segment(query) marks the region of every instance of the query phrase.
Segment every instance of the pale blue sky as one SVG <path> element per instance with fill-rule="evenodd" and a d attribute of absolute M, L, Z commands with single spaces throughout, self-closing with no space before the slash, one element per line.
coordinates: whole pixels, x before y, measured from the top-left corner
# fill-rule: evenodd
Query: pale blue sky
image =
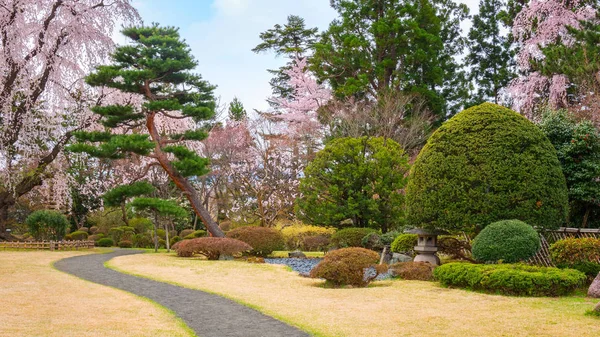
<path fill-rule="evenodd" d="M 206 79 L 217 86 L 216 95 L 221 97 L 221 102 L 227 104 L 236 96 L 241 100 L 248 111 L 253 109 L 264 110 L 268 109 L 268 105 L 265 101 L 271 94 L 269 83 L 271 76 L 266 70 L 278 67 L 286 61 L 271 54 L 255 54 L 250 50 L 260 42 L 259 34 L 278 23 L 285 23 L 287 16 L 293 14 L 305 18 L 308 27 L 318 27 L 322 32 L 336 16 L 335 11 L 329 7 L 330 0 L 132 0 L 133 4 L 139 11 L 146 25 L 155 21 L 160 24 L 180 27 L 180 32 L 190 45 L 193 53 L 199 62 L 198 72 Z M 457 0 L 468 4 L 472 13 L 477 10 L 478 0 Z"/>

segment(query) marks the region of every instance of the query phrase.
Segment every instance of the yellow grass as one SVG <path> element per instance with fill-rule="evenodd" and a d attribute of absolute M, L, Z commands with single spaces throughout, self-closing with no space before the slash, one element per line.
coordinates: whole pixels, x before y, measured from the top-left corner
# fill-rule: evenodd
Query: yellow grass
<path fill-rule="evenodd" d="M 174 255 L 160 254 L 146 255 L 119 256 L 108 263 L 112 268 L 163 281 L 212 292 L 223 295 L 253 307 L 269 315 L 285 321 L 318 336 L 537 336 L 595 336 L 600 336 L 600 319 L 584 315 L 586 311 L 594 307 L 594 301 L 580 297 L 558 298 L 521 298 L 489 295 L 459 290 L 443 288 L 432 282 L 408 281 L 377 281 L 370 288 L 356 289 L 328 289 L 321 287 L 322 281 L 300 277 L 281 266 L 251 264 L 234 261 L 212 261 L 178 258 Z"/>
<path fill-rule="evenodd" d="M 119 290 L 92 283 L 61 272 L 52 267 L 52 263 L 60 259 L 85 253 L 79 252 L 7 251 L 0 253 L 0 336 L 23 337 L 41 336 L 45 337 L 94 336 L 108 337 L 135 336 L 176 336 L 185 337 L 194 336 L 193 332 L 171 313 L 162 307 L 152 302 Z"/>

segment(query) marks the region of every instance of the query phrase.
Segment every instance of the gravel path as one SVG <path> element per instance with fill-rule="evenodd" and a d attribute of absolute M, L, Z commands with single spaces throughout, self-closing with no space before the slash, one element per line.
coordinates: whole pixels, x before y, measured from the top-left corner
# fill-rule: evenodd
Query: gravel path
<path fill-rule="evenodd" d="M 148 298 L 173 311 L 200 337 L 227 337 L 231 336 L 250 337 L 294 337 L 298 336 L 306 337 L 308 334 L 257 311 L 222 297 L 196 290 L 181 287 L 121 273 L 104 267 L 105 262 L 117 256 L 142 253 L 142 251 L 126 250 L 117 250 L 107 254 L 96 254 L 73 257 L 61 260 L 54 264 L 57 269 L 96 283 L 117 288 Z"/>

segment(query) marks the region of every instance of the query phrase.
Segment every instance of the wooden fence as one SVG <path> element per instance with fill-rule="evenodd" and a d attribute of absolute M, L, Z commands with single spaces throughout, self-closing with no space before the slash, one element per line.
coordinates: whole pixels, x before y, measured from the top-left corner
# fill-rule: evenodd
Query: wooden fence
<path fill-rule="evenodd" d="M 537 254 L 528 261 L 528 263 L 536 265 L 554 267 L 550 255 L 549 248 L 551 244 L 559 240 L 571 237 L 576 238 L 600 238 L 600 229 L 591 229 L 569 228 L 562 227 L 557 230 L 550 230 L 540 233 L 540 239 L 541 247 Z"/>
<path fill-rule="evenodd" d="M 3 250 L 11 249 L 46 250 L 51 250 L 49 251 L 60 250 L 70 250 L 89 249 L 94 248 L 94 240 L 86 240 L 84 241 L 57 241 L 27 242 L 0 242 L 0 249 L 5 249 Z"/>

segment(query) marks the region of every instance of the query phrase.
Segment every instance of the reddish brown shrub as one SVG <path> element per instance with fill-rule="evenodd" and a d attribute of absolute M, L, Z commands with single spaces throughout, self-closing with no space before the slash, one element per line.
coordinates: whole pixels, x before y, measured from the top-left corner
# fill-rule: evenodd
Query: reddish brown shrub
<path fill-rule="evenodd" d="M 322 235 L 317 235 L 313 236 L 308 236 L 303 239 L 303 243 L 302 248 L 307 251 L 321 251 L 325 249 L 329 245 L 330 241 L 331 240 L 327 237 Z"/>
<path fill-rule="evenodd" d="M 401 278 L 405 280 L 410 280 L 433 281 L 433 274 L 434 266 L 427 262 L 400 262 L 392 265 L 389 268 L 392 276 Z"/>
<path fill-rule="evenodd" d="M 379 254 L 373 251 L 363 248 L 354 247 L 339 249 L 328 253 L 322 261 L 311 271 L 310 276 L 314 278 L 323 278 L 330 284 L 336 287 L 346 285 L 350 285 L 362 287 L 366 286 L 376 277 L 379 270 L 368 276 L 365 275 L 365 269 L 376 265 L 379 260 Z"/>
<path fill-rule="evenodd" d="M 209 260 L 218 260 L 221 255 L 233 255 L 252 250 L 252 247 L 245 243 L 239 240 L 228 238 L 206 237 L 202 237 L 200 238 L 190 239 L 177 242 L 172 248 L 176 251 L 178 256 L 183 257 L 190 257 L 196 254 L 204 255 Z"/>
<path fill-rule="evenodd" d="M 248 227 L 239 227 L 228 232 L 226 236 L 232 239 L 236 239 L 244 242 L 254 248 L 249 252 L 251 255 L 265 257 L 267 256 L 276 250 L 282 250 L 284 247 L 284 240 L 282 235 L 278 230 L 270 228 L 262 227 L 246 226 Z"/>

